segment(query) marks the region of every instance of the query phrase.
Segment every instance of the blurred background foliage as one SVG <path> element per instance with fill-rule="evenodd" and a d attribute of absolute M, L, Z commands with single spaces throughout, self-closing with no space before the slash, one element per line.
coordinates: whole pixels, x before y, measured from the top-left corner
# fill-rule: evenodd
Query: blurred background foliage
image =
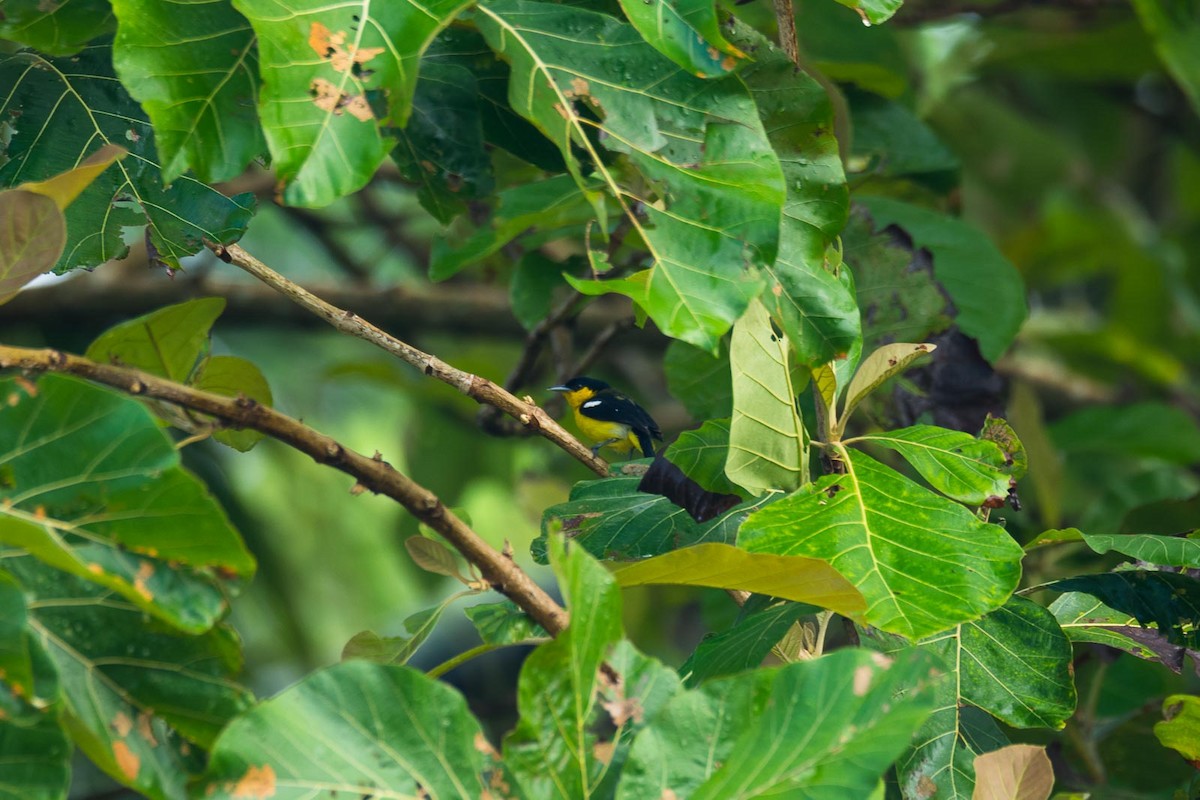
<path fill-rule="evenodd" d="M 853 190 L 908 199 L 960 216 L 984 231 L 1021 272 L 1029 291 L 1031 315 L 992 376 L 958 386 L 957 401 L 969 405 L 978 391 L 995 394 L 1029 451 L 1030 472 L 1019 488 L 1023 509 L 998 512 L 1022 543 L 1048 528 L 1171 534 L 1197 527 L 1200 508 L 1200 119 L 1195 105 L 1131 4 L 1101 0 L 1049 2 L 910 2 L 885 26 L 864 26 L 854 11 L 826 0 L 804 0 L 795 6 L 804 61 L 836 84 L 849 115 L 848 176 Z M 30 290 L 0 311 L 0 338 L 14 344 L 49 344 L 78 352 L 107 325 L 194 294 L 225 293 L 231 305 L 216 327 L 214 350 L 252 359 L 269 378 L 278 408 L 364 452 L 376 451 L 442 497 L 497 547 L 510 541 L 518 563 L 545 579 L 528 554 L 544 508 L 561 500 L 587 470 L 541 439 L 492 437 L 479 431 L 473 402 L 262 294 L 233 269 L 200 255 L 170 279 L 136 250 L 130 261 Z M 350 493 L 349 480 L 267 440 L 245 456 L 206 441 L 186 447 L 185 460 L 217 493 L 261 563 L 260 576 L 234 605 L 234 622 L 245 640 L 247 682 L 259 695 L 271 694 L 316 667 L 333 662 L 358 630 L 399 633 L 405 617 L 448 596 L 453 582 L 417 569 L 400 544 L 418 531 L 415 521 L 386 499 Z M 469 220 L 443 229 L 393 168 L 360 193 L 317 212 L 273 206 L 271 175 L 257 172 L 237 179 L 235 189 L 256 191 L 262 206 L 242 244 L 279 270 L 370 319 L 461 368 L 502 383 L 521 353 L 527 326 L 544 315 L 566 285 L 521 265 L 547 254 L 557 260 L 584 255 L 581 225 L 569 225 L 537 248 L 509 245 L 484 258 L 483 266 L 431 285 L 427 272 L 430 254 L 468 235 Z M 1077 659 L 1081 704 L 1055 760 L 1060 780 L 1098 787 L 1096 797 L 1170 797 L 1189 767 L 1157 746 L 1150 729 L 1165 694 L 1196 689 L 1196 680 L 1098 647 Z M 911 241 L 874 229 L 868 214 L 857 211 L 843 236 L 845 260 L 854 268 L 869 339 L 918 341 L 947 327 L 950 309 Z M 618 330 L 590 372 L 626 389 L 661 422 L 667 440 L 724 407 L 719 364 L 703 383 L 682 367 L 710 357 L 658 335 L 651 327 Z M 626 591 L 626 629 L 642 649 L 678 665 L 705 631 L 722 628 L 737 610 L 720 592 L 663 588 Z M 450 673 L 496 730 L 507 726 L 513 709 L 495 687 L 510 687 L 515 654 L 502 651 Z M 545 403 L 557 364 L 580 357 L 606 322 L 628 314 L 626 305 L 605 301 L 556 339 L 535 380 L 520 390 Z M 475 644 L 468 621 L 448 613 L 413 664 L 429 667 Z M 929 414 L 911 400 L 930 391 L 918 372 L 862 417 L 885 424 Z M 1032 586 L 1089 557 L 1070 546 L 1047 549 L 1026 562 L 1025 585 Z M 495 150 L 495 173 L 508 184 L 532 169 Z M 763 30 L 773 26 L 770 4 L 759 0 L 736 10 Z M 57 315 L 79 312 L 70 330 Z M 1171 759 L 1142 758 L 1150 748 Z"/>

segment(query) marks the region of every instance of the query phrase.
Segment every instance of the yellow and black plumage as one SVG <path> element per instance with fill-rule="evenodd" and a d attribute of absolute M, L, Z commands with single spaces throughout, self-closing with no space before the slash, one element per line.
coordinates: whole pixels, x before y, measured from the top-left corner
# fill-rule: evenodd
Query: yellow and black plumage
<path fill-rule="evenodd" d="M 656 422 L 641 406 L 600 380 L 581 376 L 574 378 L 562 385 L 550 387 L 549 391 L 561 392 L 574 413 L 576 423 L 583 435 L 597 443 L 592 449 L 593 455 L 606 446 L 625 455 L 639 448 L 646 457 L 655 457 L 654 439 L 662 440 L 662 434 Z"/>

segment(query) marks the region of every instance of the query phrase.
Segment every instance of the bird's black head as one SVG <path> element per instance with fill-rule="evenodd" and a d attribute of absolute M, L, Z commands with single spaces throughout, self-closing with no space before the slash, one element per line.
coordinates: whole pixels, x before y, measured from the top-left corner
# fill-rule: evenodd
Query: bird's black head
<path fill-rule="evenodd" d="M 590 390 L 590 394 L 594 394 L 606 389 L 610 389 L 609 384 L 597 379 L 583 376 L 578 376 L 568 381 L 561 385 L 550 387 L 550 391 L 560 391 L 572 393 L 578 392 L 585 389 Z"/>

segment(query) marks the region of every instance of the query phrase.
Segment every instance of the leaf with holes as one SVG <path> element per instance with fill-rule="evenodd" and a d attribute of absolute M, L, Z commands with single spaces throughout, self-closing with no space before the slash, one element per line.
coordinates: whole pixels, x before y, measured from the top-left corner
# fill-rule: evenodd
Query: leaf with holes
<path fill-rule="evenodd" d="M 742 525 L 737 542 L 750 551 L 825 559 L 856 586 L 869 603 L 864 618 L 870 625 L 911 638 L 925 637 L 979 617 L 1005 604 L 1020 578 L 1021 548 L 1001 527 L 983 522 L 961 505 L 933 493 L 864 454 L 836 447 L 847 473 L 830 475 L 752 514 Z"/>
<path fill-rule="evenodd" d="M 119 24 L 113 47 L 115 69 L 120 79 L 152 120 L 162 163 L 163 183 L 172 183 L 190 168 L 204 182 L 228 180 L 240 174 L 249 162 L 267 151 L 256 110 L 259 83 L 255 36 L 247 20 L 228 3 L 203 0 L 185 0 L 167 3 L 156 0 L 114 0 L 113 5 Z"/>
<path fill-rule="evenodd" d="M 71 59 L 52 59 L 25 51 L 0 60 L 0 104 L 0 127 L 20 116 L 7 148 L 8 161 L 0 167 L 0 185 L 10 186 L 27 181 L 40 181 L 74 167 L 101 144 L 120 143 L 131 154 L 99 175 L 66 210 L 67 244 L 54 269 L 61 273 L 76 267 L 91 267 L 123 256 L 128 252 L 124 228 L 146 226 L 149 242 L 160 260 L 175 267 L 181 258 L 201 250 L 204 240 L 229 244 L 239 239 L 254 211 L 253 195 L 245 194 L 229 198 L 186 174 L 164 189 L 152 127 L 139 106 L 114 78 L 110 47 L 93 45 Z"/>
<path fill-rule="evenodd" d="M 783 175 L 757 114 L 752 96 L 736 76 L 706 80 L 687 73 L 646 44 L 633 27 L 608 16 L 572 7 L 516 0 L 498 0 L 480 5 L 475 21 L 493 49 L 512 64 L 510 104 L 557 144 L 573 177 L 589 192 L 584 174 L 594 171 L 653 257 L 652 268 L 627 278 L 604 281 L 571 281 L 589 295 L 616 292 L 632 297 L 664 332 L 715 353 L 718 341 L 762 288 L 761 268 L 775 261 L 784 194 Z M 589 193 L 603 230 L 608 228 L 605 201 L 600 193 Z"/>
<path fill-rule="evenodd" d="M 935 489 L 958 501 L 977 506 L 990 499 L 1007 497 L 1010 487 L 1010 479 L 1005 455 L 995 442 L 975 438 L 969 434 L 928 425 L 919 425 L 856 438 L 847 441 L 872 443 L 896 451 L 918 471 Z"/>

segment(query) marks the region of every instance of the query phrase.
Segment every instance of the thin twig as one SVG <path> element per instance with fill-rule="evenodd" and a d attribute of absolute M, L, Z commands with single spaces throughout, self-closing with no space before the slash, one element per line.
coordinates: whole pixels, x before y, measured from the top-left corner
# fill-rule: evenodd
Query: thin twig
<path fill-rule="evenodd" d="M 609 343 L 619 334 L 633 327 L 635 321 L 634 317 L 630 316 L 613 322 L 606 328 L 596 335 L 589 348 L 568 371 L 573 375 L 580 375 L 585 373 L 597 360 Z"/>
<path fill-rule="evenodd" d="M 550 440 L 602 477 L 608 474 L 607 462 L 596 456 L 536 404 L 519 399 L 491 381 L 453 367 L 440 359 L 388 334 L 353 313 L 336 307 L 279 274 L 237 245 L 226 246 L 205 242 L 218 257 L 239 267 L 326 321 L 339 331 L 364 339 L 417 368 L 426 375 L 442 381 L 480 403 L 495 406 L 531 430 Z"/>
<path fill-rule="evenodd" d="M 49 371 L 70 374 L 112 387 L 134 396 L 152 398 L 215 417 L 233 429 L 254 429 L 353 477 L 365 489 L 395 499 L 420 520 L 438 532 L 471 563 L 478 567 L 484 578 L 554 636 L 566 628 L 567 613 L 510 559 L 490 546 L 440 501 L 438 497 L 379 458 L 371 458 L 349 449 L 337 441 L 285 415 L 243 396 L 233 398 L 205 392 L 136 370 L 104 364 L 51 349 L 18 348 L 0 345 L 0 368 L 16 368 L 37 372 Z"/>

